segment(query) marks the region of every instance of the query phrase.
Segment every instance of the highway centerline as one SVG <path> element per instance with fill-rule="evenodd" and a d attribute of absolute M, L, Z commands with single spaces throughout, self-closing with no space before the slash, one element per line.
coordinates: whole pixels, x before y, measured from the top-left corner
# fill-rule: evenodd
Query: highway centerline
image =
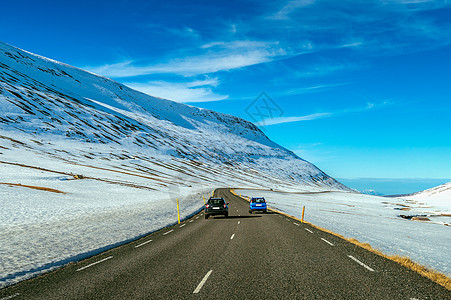
<path fill-rule="evenodd" d="M 193 292 L 195 294 L 199 293 L 201 289 L 211 274 L 213 270 L 208 271 L 207 273 L 199 284 Z"/>
<path fill-rule="evenodd" d="M 80 268 L 75 271 L 81 271 L 95 265 L 103 262 L 112 258 L 113 258 L 113 256 L 109 256 L 109 257 L 103 259 L 96 262 L 90 264 L 81 268 Z"/>
<path fill-rule="evenodd" d="M 356 262 L 360 265 L 367 269 L 368 270 L 373 272 L 376 271 L 365 264 L 354 257 L 350 255 L 347 256 Z"/>
<path fill-rule="evenodd" d="M 320 239 L 322 240 L 331 246 L 334 246 L 334 244 L 323 238 Z"/>
<path fill-rule="evenodd" d="M 166 232 L 162 235 L 166 235 L 174 231 L 173 228 L 172 230 Z"/>
<path fill-rule="evenodd" d="M 152 242 L 152 240 L 149 240 L 147 241 L 135 246 L 135 248 L 141 247 L 142 246 L 148 243 Z"/>

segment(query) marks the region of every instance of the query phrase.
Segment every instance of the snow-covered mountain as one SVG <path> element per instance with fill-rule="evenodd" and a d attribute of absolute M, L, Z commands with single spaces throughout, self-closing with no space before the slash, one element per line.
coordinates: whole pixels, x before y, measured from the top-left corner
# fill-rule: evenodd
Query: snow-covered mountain
<path fill-rule="evenodd" d="M 360 191 L 360 193 L 368 195 L 379 196 L 383 196 L 383 194 L 371 189 L 367 190 L 364 190 Z"/>
<path fill-rule="evenodd" d="M 422 203 L 432 207 L 436 207 L 447 208 L 447 212 L 451 214 L 451 181 L 442 185 L 432 188 L 419 192 L 409 195 L 401 196 L 403 198 Z"/>
<path fill-rule="evenodd" d="M 128 149 L 129 155 L 141 151 L 193 161 L 234 167 L 245 170 L 250 168 L 290 182 L 308 185 L 344 189 L 346 188 L 313 165 L 299 158 L 293 153 L 271 141 L 254 124 L 233 116 L 149 96 L 129 88 L 115 81 L 0 43 L 0 123 L 3 139 L 12 138 L 16 140 L 18 132 L 28 134 L 29 140 L 21 140 L 16 146 L 28 148 L 31 138 L 48 141 L 64 139 L 74 141 L 88 148 L 96 144 L 104 144 L 114 148 Z M 55 159 L 67 159 L 66 155 L 59 155 L 57 145 L 46 144 L 39 152 L 51 152 Z M 107 153 L 88 153 L 70 153 L 73 158 L 90 156 L 92 161 L 97 163 Z"/>

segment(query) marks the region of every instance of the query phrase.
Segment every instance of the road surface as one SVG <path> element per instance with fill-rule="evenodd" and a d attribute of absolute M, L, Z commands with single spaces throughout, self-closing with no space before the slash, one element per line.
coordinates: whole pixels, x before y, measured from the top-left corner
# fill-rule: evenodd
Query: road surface
<path fill-rule="evenodd" d="M 451 291 L 397 264 L 339 238 L 282 215 L 274 213 L 257 213 L 249 214 L 247 202 L 234 195 L 227 189 L 218 189 L 214 195 L 224 197 L 229 203 L 229 218 L 218 216 L 205 219 L 202 213 L 180 224 L 161 230 L 141 239 L 38 277 L 0 290 L 0 300 L 16 299 L 451 299 Z"/>

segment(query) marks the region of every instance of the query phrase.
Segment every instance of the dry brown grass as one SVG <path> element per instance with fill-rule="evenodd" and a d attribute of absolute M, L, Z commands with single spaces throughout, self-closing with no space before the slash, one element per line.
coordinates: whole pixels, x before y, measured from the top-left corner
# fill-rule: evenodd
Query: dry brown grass
<path fill-rule="evenodd" d="M 39 190 L 56 193 L 59 193 L 66 194 L 65 192 L 55 189 L 46 187 L 34 186 L 19 184 L 12 183 L 8 183 L 0 182 L 0 184 L 11 186 L 17 186 L 22 187 Z"/>
<path fill-rule="evenodd" d="M 361 242 L 355 239 L 351 238 L 346 238 L 339 234 L 329 230 L 304 221 L 303 223 L 307 224 L 321 231 L 326 232 L 349 242 L 355 245 L 365 249 L 380 256 L 393 261 L 437 283 L 441 285 L 451 291 L 451 278 L 442 273 L 424 266 L 413 261 L 407 257 L 396 255 L 388 255 L 377 249 L 373 248 L 370 244 Z M 295 217 L 273 209 L 268 210 L 281 214 L 298 221 L 301 222 L 301 220 Z M 234 195 L 239 196 L 232 189 L 231 191 Z M 246 198 L 242 197 L 243 199 L 247 200 Z"/>
<path fill-rule="evenodd" d="M 114 180 L 106 179 L 108 178 L 103 178 L 91 177 L 82 175 L 83 179 L 87 179 L 100 181 L 108 183 L 135 188 L 150 190 L 156 190 L 155 188 L 139 185 L 132 183 Z M 43 168 L 39 167 L 10 162 L 0 161 L 0 164 L 5 164 L 28 168 L 59 174 L 71 176 L 74 180 L 81 179 L 80 175 L 75 175 L 71 173 L 67 172 L 57 171 Z M 26 186 L 24 187 L 31 187 L 29 188 L 41 189 L 40 187 Z M 168 186 L 162 183 L 157 183 L 164 187 Z M 47 189 L 49 188 L 42 187 L 42 189 Z M 84 166 L 83 164 L 79 166 Z M 89 165 L 85 167 L 90 167 Z M 109 170 L 108 168 L 104 170 Z M 58 190 L 50 189 L 56 191 Z M 20 185 L 23 186 L 25 185 Z M 63 193 L 65 192 L 60 192 Z"/>

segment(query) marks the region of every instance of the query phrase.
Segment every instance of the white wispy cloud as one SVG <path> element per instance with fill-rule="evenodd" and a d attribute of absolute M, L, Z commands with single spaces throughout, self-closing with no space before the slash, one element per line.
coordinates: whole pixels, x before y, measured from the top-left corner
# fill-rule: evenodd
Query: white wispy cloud
<path fill-rule="evenodd" d="M 178 102 L 202 102 L 217 101 L 227 99 L 228 95 L 222 95 L 216 94 L 212 91 L 212 87 L 216 87 L 220 84 L 218 78 L 205 78 L 207 79 L 184 82 L 151 81 L 147 82 L 133 82 L 125 83 L 127 86 L 152 96 L 158 97 L 171 100 Z"/>
<path fill-rule="evenodd" d="M 311 5 L 316 1 L 314 0 L 291 0 L 284 4 L 277 12 L 273 14 L 268 17 L 269 19 L 280 20 L 284 20 L 288 19 L 290 14 L 297 9 Z"/>
<path fill-rule="evenodd" d="M 263 17 L 258 26 L 265 26 L 268 31 L 277 31 L 281 36 L 285 32 L 289 32 L 290 39 L 285 41 L 293 51 L 300 50 L 296 45 L 296 36 L 311 40 L 315 43 L 317 49 L 328 50 L 347 48 L 359 50 L 361 54 L 368 54 L 372 56 L 378 56 L 393 55 L 423 51 L 440 47 L 451 44 L 450 25 L 429 15 L 419 15 L 418 11 L 427 11 L 450 7 L 450 0 L 388 0 L 356 1 L 352 0 L 330 1 L 286 0 L 281 5 L 279 0 L 268 4 L 268 13 Z"/>
<path fill-rule="evenodd" d="M 263 119 L 255 123 L 258 126 L 268 126 L 286 123 L 290 123 L 304 121 L 309 121 L 318 119 L 327 118 L 353 113 L 362 112 L 376 109 L 390 105 L 394 103 L 390 100 L 385 100 L 379 103 L 371 102 L 367 102 L 364 107 L 344 109 L 342 110 L 330 112 L 323 112 L 300 116 L 280 117 Z"/>
<path fill-rule="evenodd" d="M 430 3 L 437 2 L 441 2 L 443 1 L 429 0 L 381 0 L 380 2 L 384 4 L 413 4 Z"/>
<path fill-rule="evenodd" d="M 208 51 L 202 54 L 180 58 L 175 58 L 166 62 L 153 64 L 142 66 L 136 61 L 131 60 L 118 63 L 94 67 L 84 67 L 89 71 L 103 76 L 116 78 L 137 76 L 153 74 L 175 74 L 185 76 L 191 76 L 214 73 L 221 71 L 227 71 L 271 61 L 287 53 L 276 42 L 241 41 L 234 41 L 230 42 L 211 42 L 200 47 Z M 220 48 L 213 50 L 209 48 Z"/>
<path fill-rule="evenodd" d="M 323 118 L 330 117 L 334 114 L 333 113 L 329 113 L 325 112 L 326 113 L 317 113 L 303 116 L 287 117 L 281 117 L 264 119 L 256 123 L 255 124 L 255 125 L 260 126 L 267 126 L 285 123 L 289 123 L 302 121 L 306 121 L 318 119 Z"/>
<path fill-rule="evenodd" d="M 184 27 L 180 29 L 178 28 L 167 28 L 166 30 L 170 33 L 180 36 L 185 37 L 199 39 L 201 36 L 201 34 L 196 30 L 192 28 L 188 27 Z"/>
<path fill-rule="evenodd" d="M 294 95 L 318 92 L 336 87 L 344 86 L 350 84 L 348 83 L 338 83 L 336 84 L 325 84 L 312 86 L 294 89 L 289 89 L 283 92 L 283 95 Z"/>
<path fill-rule="evenodd" d="M 324 60 L 314 62 L 307 64 L 298 70 L 293 72 L 293 75 L 299 78 L 304 78 L 321 77 L 346 70 L 346 71 L 363 68 L 366 63 L 345 62 L 335 61 L 326 59 L 322 59 Z"/>

